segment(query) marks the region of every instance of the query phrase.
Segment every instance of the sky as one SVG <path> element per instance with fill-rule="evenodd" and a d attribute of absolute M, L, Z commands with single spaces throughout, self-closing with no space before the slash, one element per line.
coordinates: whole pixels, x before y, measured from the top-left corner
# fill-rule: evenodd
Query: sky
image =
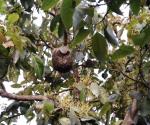
<path fill-rule="evenodd" d="M 36 119 L 34 118 L 31 122 L 27 123 L 27 121 L 24 116 L 20 116 L 17 121 L 17 123 L 13 123 L 10 125 L 36 125 Z M 40 12 L 38 13 L 35 8 L 33 8 L 33 16 L 37 17 L 36 21 L 35 19 L 34 22 L 37 26 L 40 26 L 42 22 L 42 16 L 44 16 L 44 13 L 42 11 L 38 11 Z M 5 98 L 1 98 L 0 96 L 0 114 L 5 108 L 5 107 L 13 102 L 13 100 L 9 100 Z M 24 89 L 22 88 L 17 89 L 11 88 L 11 85 L 14 83 L 10 82 L 4 82 L 4 84 L 6 88 L 7 91 L 12 93 L 16 93 L 22 90 Z M 121 9 L 123 13 L 123 17 L 128 17 L 129 11 L 129 7 L 125 6 L 122 6 Z M 105 6 L 101 6 L 98 10 L 102 15 L 106 15 L 105 14 L 107 10 L 106 6 L 104 5 Z M 20 71 L 21 75 L 19 76 L 18 83 L 22 81 L 23 81 L 23 73 L 24 72 Z M 122 36 L 122 39 L 127 40 L 127 31 L 125 30 Z M 5 18 L 5 16 L 0 15 L 0 20 L 4 20 Z M 101 73 L 97 75 L 99 76 L 97 77 L 101 77 Z M 98 70 L 98 69 L 94 71 L 97 73 L 98 73 Z"/>

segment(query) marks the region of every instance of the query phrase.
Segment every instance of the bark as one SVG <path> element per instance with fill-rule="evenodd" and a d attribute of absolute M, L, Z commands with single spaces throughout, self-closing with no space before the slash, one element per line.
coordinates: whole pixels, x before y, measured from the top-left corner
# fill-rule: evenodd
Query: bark
<path fill-rule="evenodd" d="M 127 111 L 127 112 L 123 121 L 122 125 L 135 125 L 135 119 L 137 116 L 138 109 L 137 106 L 137 100 L 135 99 L 133 99 L 131 107 L 131 109 Z"/>
<path fill-rule="evenodd" d="M 19 101 L 41 101 L 51 99 L 51 100 L 53 99 L 47 96 L 39 95 L 15 95 L 7 92 L 3 90 L 0 90 L 0 96 L 3 97 L 14 100 Z"/>

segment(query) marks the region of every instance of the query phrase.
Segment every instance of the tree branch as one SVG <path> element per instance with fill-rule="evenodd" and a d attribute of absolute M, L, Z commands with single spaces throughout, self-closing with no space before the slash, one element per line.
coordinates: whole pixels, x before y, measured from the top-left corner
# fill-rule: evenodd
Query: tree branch
<path fill-rule="evenodd" d="M 150 89 L 150 88 L 147 83 L 144 82 L 139 80 L 134 79 L 128 76 L 128 75 L 121 71 L 119 71 L 115 69 L 109 69 L 109 70 L 120 73 L 127 78 L 133 81 L 141 84 L 145 86 L 143 87 L 147 87 L 146 88 Z"/>
<path fill-rule="evenodd" d="M 137 105 L 137 100 L 135 99 L 133 99 L 131 107 L 127 112 L 123 121 L 122 125 L 134 125 L 135 123 L 135 119 L 137 115 L 138 110 Z"/>
<path fill-rule="evenodd" d="M 45 46 L 48 48 L 53 49 L 53 47 L 48 44 L 47 43 L 42 37 L 41 35 L 40 37 L 40 39 L 43 43 L 44 41 Z"/>
<path fill-rule="evenodd" d="M 49 96 L 35 95 L 36 96 L 30 95 L 15 95 L 7 92 L 3 90 L 0 90 L 0 96 L 3 97 L 18 101 L 41 101 L 51 99 L 52 101 L 52 98 L 48 97 Z"/>

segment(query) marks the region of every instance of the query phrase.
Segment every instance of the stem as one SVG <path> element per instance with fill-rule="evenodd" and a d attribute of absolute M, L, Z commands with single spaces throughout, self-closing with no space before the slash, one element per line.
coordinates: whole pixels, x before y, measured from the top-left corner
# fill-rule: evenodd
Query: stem
<path fill-rule="evenodd" d="M 67 32 L 68 31 L 64 30 L 64 46 L 67 46 L 68 42 L 68 37 Z"/>
<path fill-rule="evenodd" d="M 109 125 L 110 117 L 111 111 L 109 110 L 106 115 L 106 121 L 105 125 Z"/>

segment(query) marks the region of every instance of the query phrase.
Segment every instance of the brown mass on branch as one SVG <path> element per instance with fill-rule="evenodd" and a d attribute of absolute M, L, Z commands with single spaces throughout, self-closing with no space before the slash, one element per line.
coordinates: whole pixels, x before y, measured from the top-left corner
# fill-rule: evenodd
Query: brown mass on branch
<path fill-rule="evenodd" d="M 71 52 L 67 46 L 61 46 L 63 47 L 56 48 L 53 50 L 52 55 L 52 60 L 53 68 L 61 73 L 65 73 L 70 71 L 72 69 L 73 63 L 73 58 L 71 54 Z"/>

